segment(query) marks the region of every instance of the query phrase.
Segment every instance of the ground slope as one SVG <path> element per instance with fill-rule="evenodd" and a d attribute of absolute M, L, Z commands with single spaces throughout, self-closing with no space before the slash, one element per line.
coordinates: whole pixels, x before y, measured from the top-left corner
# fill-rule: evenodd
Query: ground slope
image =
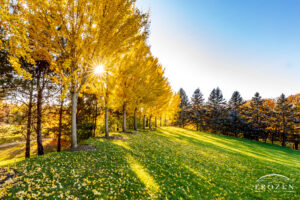
<path fill-rule="evenodd" d="M 97 146 L 96 150 L 88 152 L 74 152 L 52 153 L 41 157 L 37 157 L 18 163 L 15 167 L 21 175 L 19 184 L 8 190 L 6 198 L 32 197 L 36 199 L 39 195 L 44 198 L 79 199 L 87 198 L 120 199 L 239 199 L 267 199 L 271 198 L 292 199 L 299 199 L 300 153 L 290 149 L 257 142 L 217 135 L 186 130 L 178 128 L 160 128 L 156 132 L 127 135 L 128 140 L 118 141 L 99 139 L 89 139 L 86 143 Z M 290 178 L 293 184 L 292 192 L 257 192 L 256 186 L 258 178 L 269 174 L 279 174 Z"/>

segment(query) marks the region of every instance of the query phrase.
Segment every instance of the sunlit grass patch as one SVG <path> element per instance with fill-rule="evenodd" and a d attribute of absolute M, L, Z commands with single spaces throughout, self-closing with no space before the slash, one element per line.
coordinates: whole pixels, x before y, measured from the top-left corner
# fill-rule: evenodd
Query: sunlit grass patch
<path fill-rule="evenodd" d="M 127 154 L 127 159 L 131 169 L 134 171 L 142 183 L 145 184 L 146 187 L 149 191 L 150 196 L 154 198 L 155 198 L 157 194 L 159 191 L 159 187 L 153 178 L 148 174 L 143 166 L 135 160 L 132 156 L 128 155 Z"/>
<path fill-rule="evenodd" d="M 285 148 L 246 140 L 176 128 L 162 128 L 153 133 L 125 134 L 118 134 L 128 138 L 128 140 L 90 139 L 83 143 L 96 146 L 96 151 L 69 153 L 71 152 L 53 153 L 23 161 L 14 166 L 22 174 L 19 184 L 8 190 L 7 199 L 22 198 L 32 198 L 63 199 L 73 198 L 86 199 L 195 199 L 265 199 L 273 198 L 282 199 L 299 199 L 299 189 L 290 194 L 280 193 L 275 194 L 263 193 L 256 193 L 254 189 L 257 179 L 267 174 L 280 174 L 288 177 L 294 181 L 295 187 L 299 188 L 299 152 Z"/>

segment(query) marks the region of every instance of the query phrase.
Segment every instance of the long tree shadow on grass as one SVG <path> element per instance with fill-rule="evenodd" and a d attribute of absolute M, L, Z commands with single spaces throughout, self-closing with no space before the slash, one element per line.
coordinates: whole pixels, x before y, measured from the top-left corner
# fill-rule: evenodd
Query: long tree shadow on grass
<path fill-rule="evenodd" d="M 253 188 L 257 179 L 261 176 L 275 172 L 283 174 L 292 178 L 296 177 L 300 170 L 290 169 L 286 166 L 279 166 L 275 163 L 269 166 L 269 162 L 255 158 L 249 157 L 237 152 L 229 150 L 225 150 L 221 147 L 210 143 L 195 141 L 195 145 L 190 145 L 190 141 L 186 142 L 186 138 L 176 134 L 167 135 L 163 136 L 160 130 L 159 135 L 153 134 L 154 135 L 135 136 L 135 139 L 128 141 L 132 155 L 144 166 L 148 169 L 149 174 L 155 179 L 160 186 L 165 196 L 178 198 L 181 197 L 185 199 L 190 198 L 194 199 L 199 197 L 200 199 L 217 198 L 221 195 L 224 199 L 228 195 L 241 198 L 252 199 L 263 197 L 253 192 Z"/>
<path fill-rule="evenodd" d="M 201 163 L 191 159 L 192 158 L 186 155 L 191 152 L 181 152 L 185 150 L 176 145 L 167 138 L 155 135 L 150 136 L 144 136 L 144 143 L 134 142 L 138 139 L 131 140 L 132 143 L 126 144 L 122 142 L 120 145 L 127 149 L 130 154 L 144 166 L 147 171 L 156 181 L 160 186 L 161 191 L 160 198 L 177 199 L 183 198 L 184 199 L 209 199 L 222 197 L 224 198 L 228 195 L 234 192 L 239 193 L 239 197 L 245 197 L 254 198 L 253 192 L 249 192 L 250 188 L 248 186 L 248 193 L 245 194 L 243 186 L 240 181 L 237 181 L 235 176 L 233 177 L 230 171 L 227 170 L 227 166 L 220 167 L 213 162 Z M 160 144 L 151 142 L 160 140 Z M 245 184 L 248 180 L 241 179 L 241 180 Z M 195 170 L 197 165 L 201 167 Z M 202 157 L 201 159 L 206 159 Z"/>
<path fill-rule="evenodd" d="M 9 192 L 14 195 L 24 191 L 32 195 L 41 193 L 44 198 L 60 199 L 76 197 L 80 199 L 108 198 L 125 199 L 166 199 L 215 199 L 220 198 L 229 199 L 250 199 L 261 198 L 250 190 L 258 177 L 275 172 L 294 178 L 291 174 L 297 175 L 299 170 L 284 165 L 279 168 L 273 163 L 268 166 L 264 160 L 249 157 L 239 153 L 226 150 L 222 147 L 215 145 L 210 142 L 200 141 L 196 139 L 190 140 L 177 133 L 166 134 L 163 129 L 153 134 L 145 134 L 129 135 L 129 141 L 113 141 L 101 139 L 91 139 L 85 142 L 97 147 L 95 151 L 70 153 L 68 152 L 56 153 L 34 158 L 18 164 L 18 170 L 22 172 L 23 176 L 18 186 L 12 188 Z"/>
<path fill-rule="evenodd" d="M 146 184 L 153 194 L 151 197 L 162 199 L 202 199 L 200 194 L 205 192 L 205 186 L 199 182 L 195 178 L 196 176 L 183 166 L 178 164 L 170 157 L 165 156 L 158 148 L 157 151 L 153 152 L 151 147 L 148 143 L 144 143 L 144 145 L 140 143 L 128 143 L 123 141 L 120 141 L 111 143 L 124 148 L 127 152 L 127 161 L 131 167 L 135 172 L 142 182 Z"/>
<path fill-rule="evenodd" d="M 227 143 L 229 145 L 235 145 L 235 147 L 241 147 L 243 148 L 248 147 L 253 150 L 257 151 L 257 147 L 262 150 L 266 150 L 266 148 L 270 148 L 280 154 L 285 155 L 299 155 L 299 152 L 290 148 L 268 143 L 261 142 L 242 138 L 238 138 L 231 136 L 222 135 L 220 134 L 206 133 L 193 130 L 188 130 L 180 129 L 176 131 L 183 131 L 188 132 L 191 137 L 192 133 L 196 135 L 200 135 L 203 137 L 215 140 L 217 140 L 223 143 Z M 262 152 L 267 154 L 270 151 L 264 151 Z"/>
<path fill-rule="evenodd" d="M 22 172 L 22 178 L 19 183 L 19 185 L 12 188 L 9 193 L 16 195 L 21 192 L 25 191 L 31 195 L 41 193 L 44 198 L 59 199 L 71 198 L 88 199 L 102 198 L 105 199 L 149 199 L 150 196 L 144 184 L 132 170 L 129 164 L 125 158 L 126 152 L 123 148 L 117 145 L 112 145 L 111 141 L 103 140 L 102 141 L 93 139 L 86 142 L 97 147 L 96 150 L 87 152 L 65 152 L 49 154 L 21 162 L 17 165 L 17 169 Z M 24 196 L 26 194 L 20 193 Z"/>
<path fill-rule="evenodd" d="M 181 141 L 185 141 L 191 144 L 202 146 L 206 146 L 211 147 L 218 148 L 224 151 L 229 151 L 227 152 L 242 154 L 254 158 L 260 159 L 265 161 L 274 162 L 278 164 L 285 165 L 300 167 L 299 158 L 300 152 L 292 150 L 287 148 L 283 148 L 273 145 L 255 142 L 251 144 L 252 141 L 247 141 L 239 139 L 237 140 L 232 139 L 229 137 L 223 136 L 219 139 L 217 134 L 216 138 L 207 134 L 196 135 L 192 135 L 188 133 L 193 131 L 187 131 L 183 129 L 172 128 L 172 133 L 164 129 L 159 130 L 158 133 L 167 136 L 173 137 Z M 228 137 L 232 140 L 228 141 Z"/>

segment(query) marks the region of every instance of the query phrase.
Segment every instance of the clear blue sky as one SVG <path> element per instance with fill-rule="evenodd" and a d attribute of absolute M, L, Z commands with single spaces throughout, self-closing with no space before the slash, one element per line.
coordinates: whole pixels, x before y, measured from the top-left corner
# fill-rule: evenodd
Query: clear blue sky
<path fill-rule="evenodd" d="M 220 86 L 225 98 L 229 99 L 234 90 L 239 90 L 245 99 L 251 98 L 257 90 L 265 98 L 276 98 L 283 92 L 287 95 L 300 93 L 300 0 L 170 0 L 137 0 L 138 7 L 145 11 L 150 9 L 151 19 L 151 32 L 149 41 L 153 54 L 158 57 L 160 61 L 166 69 L 166 73 L 173 88 L 176 92 L 181 87 L 185 89 L 190 96 L 198 86 L 207 98 L 213 87 Z"/>

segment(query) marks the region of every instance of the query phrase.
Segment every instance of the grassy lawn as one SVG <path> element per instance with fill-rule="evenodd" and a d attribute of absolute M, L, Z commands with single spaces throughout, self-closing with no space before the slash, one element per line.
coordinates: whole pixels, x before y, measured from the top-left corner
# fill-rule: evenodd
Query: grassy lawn
<path fill-rule="evenodd" d="M 6 194 L 6 199 L 15 199 L 23 197 L 24 199 L 44 197 L 43 199 L 129 199 L 265 199 L 275 198 L 280 199 L 299 199 L 300 152 L 279 146 L 223 136 L 175 128 L 161 128 L 155 132 L 130 135 L 123 135 L 129 140 L 117 141 L 98 139 L 89 139 L 83 143 L 95 145 L 97 150 L 86 152 L 74 152 L 51 153 L 44 156 L 22 161 L 13 166 L 21 175 L 20 180 L 17 185 L 5 189 L 2 194 Z M 274 173 L 283 175 L 293 179 L 295 190 L 291 193 L 277 193 L 255 192 L 254 188 L 257 180 L 262 176 Z"/>
<path fill-rule="evenodd" d="M 20 133 L 22 128 L 22 126 L 12 125 L 8 125 L 0 124 L 0 145 L 2 144 L 14 142 L 23 141 L 25 140 L 24 136 Z"/>
<path fill-rule="evenodd" d="M 25 152 L 25 143 L 21 143 L 23 144 L 18 144 L 11 146 L 7 146 L 1 147 L 0 145 L 0 153 L 1 151 L 0 158 L 0 167 L 2 166 L 11 165 L 17 162 L 24 160 Z M 55 152 L 56 150 L 57 141 L 52 139 L 46 139 L 48 140 L 44 140 L 43 143 L 45 153 Z M 37 153 L 37 145 L 36 141 L 31 141 L 31 156 L 35 156 Z M 63 143 L 62 148 L 62 149 L 66 149 L 67 147 L 67 145 Z"/>

